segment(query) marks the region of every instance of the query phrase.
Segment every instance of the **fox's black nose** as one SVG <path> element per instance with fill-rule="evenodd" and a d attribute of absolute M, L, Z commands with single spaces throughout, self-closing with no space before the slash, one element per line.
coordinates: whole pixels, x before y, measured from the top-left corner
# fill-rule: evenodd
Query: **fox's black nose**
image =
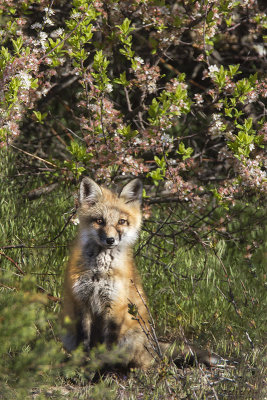
<path fill-rule="evenodd" d="M 106 242 L 109 246 L 110 245 L 114 244 L 115 240 L 113 237 L 108 237 L 106 238 Z"/>

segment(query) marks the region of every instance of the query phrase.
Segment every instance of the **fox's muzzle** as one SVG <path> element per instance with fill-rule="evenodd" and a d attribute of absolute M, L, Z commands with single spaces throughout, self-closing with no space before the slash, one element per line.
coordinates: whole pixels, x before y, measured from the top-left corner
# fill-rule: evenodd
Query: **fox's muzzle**
<path fill-rule="evenodd" d="M 120 240 L 120 236 L 116 229 L 112 227 L 113 228 L 107 229 L 101 229 L 99 232 L 99 236 L 101 244 L 104 247 L 114 247 L 118 245 Z"/>

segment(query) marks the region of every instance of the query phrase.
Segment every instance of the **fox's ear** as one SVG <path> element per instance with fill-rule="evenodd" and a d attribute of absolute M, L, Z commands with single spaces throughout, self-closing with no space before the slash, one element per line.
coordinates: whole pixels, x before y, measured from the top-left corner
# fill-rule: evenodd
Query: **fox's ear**
<path fill-rule="evenodd" d="M 142 202 L 142 198 L 143 186 L 141 180 L 137 178 L 131 181 L 123 187 L 120 193 L 119 197 L 124 199 L 126 203 L 132 202 L 133 201 L 137 201 L 140 203 Z"/>
<path fill-rule="evenodd" d="M 99 185 L 96 183 L 91 179 L 87 177 L 84 177 L 80 185 L 79 196 L 79 202 L 81 203 L 85 201 L 91 203 L 93 203 L 97 202 L 102 195 L 102 191 Z"/>

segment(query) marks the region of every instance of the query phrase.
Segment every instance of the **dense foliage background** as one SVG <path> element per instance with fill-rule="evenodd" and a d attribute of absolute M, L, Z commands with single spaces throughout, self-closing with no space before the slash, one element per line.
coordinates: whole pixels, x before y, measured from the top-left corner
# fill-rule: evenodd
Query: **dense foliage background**
<path fill-rule="evenodd" d="M 265 100 L 266 94 L 266 49 L 264 45 L 264 33 L 266 29 L 266 10 L 262 1 L 193 1 L 136 0 L 128 1 L 52 0 L 26 1 L 6 0 L 0 4 L 0 163 L 0 228 L 1 307 L 0 324 L 0 393 L 3 398 L 103 398 L 180 398 L 226 398 L 263 399 L 266 370 L 265 336 L 266 330 L 266 160 L 264 146 L 266 142 Z M 137 372 L 127 378 L 112 376 L 97 384 L 90 383 L 98 362 L 106 355 L 101 348 L 84 364 L 79 350 L 69 359 L 60 346 L 58 318 L 64 269 L 68 254 L 68 246 L 76 231 L 75 194 L 80 178 L 88 174 L 100 183 L 116 188 L 134 176 L 140 176 L 144 182 L 144 222 L 142 234 L 136 249 L 137 264 L 142 276 L 159 335 L 168 338 L 190 339 L 232 360 L 231 367 L 209 371 L 200 366 L 194 369 L 178 369 L 162 360 L 153 375 Z"/>

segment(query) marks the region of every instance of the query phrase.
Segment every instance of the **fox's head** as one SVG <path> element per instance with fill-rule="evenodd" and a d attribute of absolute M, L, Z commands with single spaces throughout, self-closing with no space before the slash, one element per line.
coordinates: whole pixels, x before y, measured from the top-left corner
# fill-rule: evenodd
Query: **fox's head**
<path fill-rule="evenodd" d="M 103 248 L 114 248 L 118 246 L 132 246 L 137 238 L 141 225 L 142 219 L 141 212 L 142 190 L 142 182 L 138 179 L 134 179 L 124 186 L 121 191 L 117 194 L 105 188 L 100 186 L 91 179 L 86 176 L 81 183 L 79 193 L 79 208 L 78 212 L 80 223 L 80 231 L 81 239 L 85 245 L 93 242 L 97 245 Z"/>

